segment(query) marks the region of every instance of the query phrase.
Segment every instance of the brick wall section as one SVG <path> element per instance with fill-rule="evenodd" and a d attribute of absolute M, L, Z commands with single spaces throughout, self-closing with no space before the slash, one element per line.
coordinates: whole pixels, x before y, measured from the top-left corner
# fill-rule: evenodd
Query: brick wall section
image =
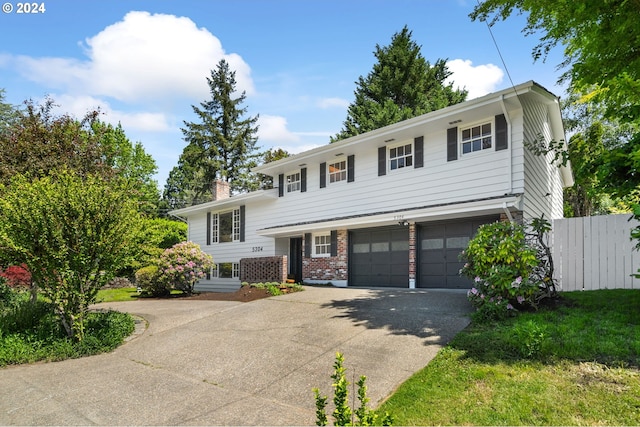
<path fill-rule="evenodd" d="M 523 213 L 520 211 L 513 212 L 512 210 L 511 215 L 516 223 L 523 223 Z M 509 217 L 504 212 L 500 214 L 500 220 L 501 222 L 505 222 L 509 221 Z"/>
<path fill-rule="evenodd" d="M 288 256 L 275 256 L 269 257 L 244 258 L 240 260 L 240 282 L 257 283 L 273 282 L 282 283 L 286 282 L 288 269 Z"/>
<path fill-rule="evenodd" d="M 409 226 L 409 280 L 416 280 L 417 267 L 416 263 L 417 259 L 417 228 L 415 223 L 410 223 Z"/>
<path fill-rule="evenodd" d="M 334 280 L 348 280 L 348 272 L 347 268 L 348 262 L 348 235 L 347 230 L 337 230 L 337 256 L 333 257 L 307 257 L 303 257 L 303 278 L 305 279 L 329 281 Z"/>

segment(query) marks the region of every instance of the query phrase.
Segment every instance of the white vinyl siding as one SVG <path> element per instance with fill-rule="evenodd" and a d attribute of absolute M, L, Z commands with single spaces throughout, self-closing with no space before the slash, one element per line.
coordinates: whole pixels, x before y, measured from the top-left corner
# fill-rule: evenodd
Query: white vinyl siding
<path fill-rule="evenodd" d="M 524 153 L 524 194 L 524 210 L 525 218 L 539 217 L 543 215 L 548 219 L 554 219 L 563 217 L 562 206 L 562 188 L 559 167 L 552 164 L 553 157 L 551 153 L 545 157 L 533 154 L 529 149 L 525 148 Z M 525 97 L 521 100 L 523 104 L 526 117 L 523 128 L 525 141 L 535 142 L 542 138 L 547 143 L 554 138 L 550 130 L 548 107 L 543 104 L 531 102 L 529 98 Z"/>

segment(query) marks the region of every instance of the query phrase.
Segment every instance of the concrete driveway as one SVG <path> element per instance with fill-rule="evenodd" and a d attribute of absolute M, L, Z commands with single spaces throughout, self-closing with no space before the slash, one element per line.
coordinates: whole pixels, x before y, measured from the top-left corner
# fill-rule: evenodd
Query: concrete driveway
<path fill-rule="evenodd" d="M 153 300 L 99 304 L 100 308 L 110 308 L 138 315 L 148 321 L 148 329 L 142 327 L 137 336 L 111 353 L 80 359 L 0 369 L 0 425 L 314 425 L 315 405 L 312 388 L 317 387 L 332 400 L 331 376 L 336 351 L 343 352 L 350 382 L 366 374 L 371 405 L 377 406 L 405 380 L 428 363 L 443 345 L 468 324 L 471 307 L 463 292 L 442 290 L 376 290 L 308 287 L 302 292 L 245 303 L 214 301 Z"/>

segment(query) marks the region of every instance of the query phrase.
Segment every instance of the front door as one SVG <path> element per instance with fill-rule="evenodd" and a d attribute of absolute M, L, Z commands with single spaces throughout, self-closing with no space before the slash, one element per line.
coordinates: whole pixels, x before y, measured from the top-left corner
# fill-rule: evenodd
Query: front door
<path fill-rule="evenodd" d="M 302 237 L 296 238 L 290 238 L 289 265 L 289 275 L 294 279 L 296 283 L 301 283 L 303 279 L 302 268 L 302 247 L 303 249 L 302 241 Z"/>

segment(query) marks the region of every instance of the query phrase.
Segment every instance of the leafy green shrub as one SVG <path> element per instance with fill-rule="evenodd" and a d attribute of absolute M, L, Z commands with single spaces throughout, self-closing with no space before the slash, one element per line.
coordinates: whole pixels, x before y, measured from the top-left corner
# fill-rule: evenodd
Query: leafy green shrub
<path fill-rule="evenodd" d="M 183 242 L 175 245 L 163 252 L 158 261 L 158 276 L 159 280 L 167 285 L 171 288 L 179 290 L 187 294 L 193 293 L 193 289 L 198 280 L 204 278 L 213 265 L 213 258 L 201 250 L 198 244 L 191 242 Z"/>
<path fill-rule="evenodd" d="M 344 356 L 340 353 L 336 353 L 336 359 L 334 363 L 334 372 L 331 377 L 333 381 L 334 395 L 333 401 L 335 408 L 332 414 L 335 426 L 371 426 L 375 425 L 390 426 L 393 422 L 393 418 L 389 413 L 385 413 L 381 420 L 378 422 L 378 414 L 367 407 L 369 400 L 367 396 L 366 377 L 362 375 L 357 383 L 358 387 L 358 395 L 359 407 L 354 410 L 349 406 L 348 387 L 350 383 L 346 380 L 346 370 L 343 365 L 344 361 Z M 327 426 L 326 404 L 327 405 L 328 396 L 321 396 L 318 388 L 314 388 L 313 391 L 316 403 L 316 425 L 321 426 Z"/>
<path fill-rule="evenodd" d="M 91 313 L 87 326 L 88 335 L 93 338 L 92 343 L 82 342 L 79 348 L 83 354 L 93 354 L 110 351 L 114 349 L 123 342 L 123 340 L 134 332 L 135 324 L 130 314 L 113 311 Z"/>
<path fill-rule="evenodd" d="M 466 250 L 462 252 L 461 259 L 466 261 L 460 273 L 474 280 L 474 286 L 468 293 L 469 300 L 478 309 L 474 316 L 475 320 L 499 319 L 509 316 L 519 307 L 531 306 L 535 308 L 541 283 L 533 274 L 539 263 L 536 249 L 527 243 L 525 229 L 523 225 L 508 222 L 498 222 L 490 224 L 486 224 L 480 227 L 476 235 L 470 242 Z"/>
<path fill-rule="evenodd" d="M 266 289 L 272 296 L 276 296 L 284 294 L 280 288 L 281 284 L 276 282 L 255 283 L 249 284 L 245 282 L 242 286 L 249 286 L 254 287 L 258 289 Z"/>
<path fill-rule="evenodd" d="M 14 306 L 19 297 L 18 292 L 11 288 L 8 284 L 5 278 L 0 276 L 0 313 L 4 310 L 13 306 Z"/>
<path fill-rule="evenodd" d="M 170 288 L 167 282 L 159 280 L 158 266 L 151 265 L 150 266 L 144 267 L 136 271 L 135 276 L 136 283 L 142 294 L 155 297 L 159 297 L 168 296 L 170 293 Z"/>
<path fill-rule="evenodd" d="M 535 358 L 541 355 L 544 342 L 547 338 L 546 328 L 531 320 L 525 322 L 517 323 L 512 330 L 512 344 L 518 351 L 520 356 L 524 358 Z"/>
<path fill-rule="evenodd" d="M 62 325 L 55 319 L 54 308 L 52 304 L 41 299 L 31 302 L 26 293 L 20 293 L 14 300 L 12 305 L 4 310 L 0 315 L 0 329 L 8 334 L 26 331 L 34 331 L 41 335 L 47 335 L 53 330 L 55 334 L 62 333 Z"/>
<path fill-rule="evenodd" d="M 18 262 L 23 262 L 40 292 L 55 305 L 55 310 L 68 336 L 79 341 L 83 340 L 86 318 L 89 308 L 95 301 L 99 289 L 115 276 L 118 266 L 125 264 L 134 254 L 134 240 L 140 228 L 140 216 L 138 201 L 131 197 L 133 182 L 122 179 L 105 180 L 104 176 L 85 174 L 66 169 L 61 169 L 39 178 L 23 175 L 14 175 L 7 187 L 0 187 L 0 245 L 3 257 Z"/>
<path fill-rule="evenodd" d="M 38 361 L 54 361 L 91 355 L 110 351 L 122 343 L 124 339 L 132 333 L 135 327 L 135 322 L 129 314 L 111 311 L 88 313 L 86 322 L 85 339 L 78 341 L 68 337 L 56 316 L 43 309 L 44 305 L 40 302 L 35 304 L 25 300 L 21 305 L 21 310 L 13 313 L 18 315 L 20 319 L 12 319 L 10 315 L 0 318 L 0 367 L 12 364 L 32 363 Z M 11 328 L 4 328 L 7 324 Z M 31 315 L 29 321 L 27 314 Z"/>
<path fill-rule="evenodd" d="M 303 289 L 302 285 L 294 283 L 262 282 L 249 284 L 248 282 L 243 282 L 241 286 L 247 286 L 254 287 L 258 289 L 267 289 L 269 293 L 273 296 L 283 295 L 285 293 L 302 291 Z"/>

